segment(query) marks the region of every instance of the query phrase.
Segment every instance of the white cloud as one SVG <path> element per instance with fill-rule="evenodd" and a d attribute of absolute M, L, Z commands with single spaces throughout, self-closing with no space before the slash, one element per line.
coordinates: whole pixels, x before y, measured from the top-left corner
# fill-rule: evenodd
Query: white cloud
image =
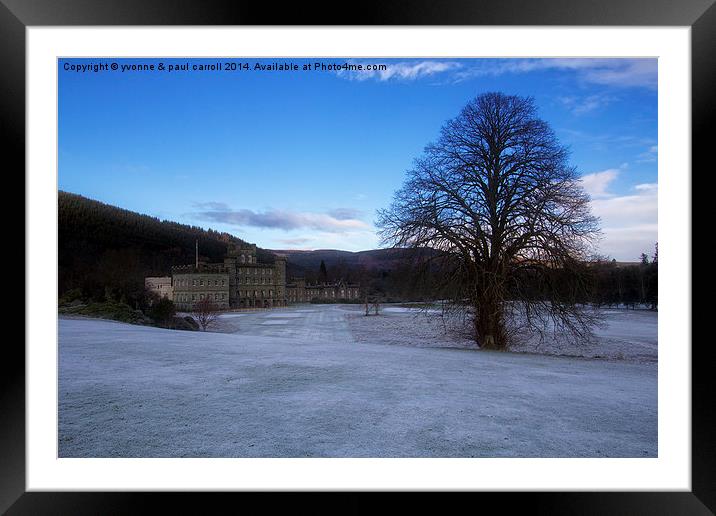
<path fill-rule="evenodd" d="M 639 184 L 635 186 L 635 189 L 641 191 L 652 191 L 657 189 L 659 184 L 655 183 L 645 183 L 643 184 Z"/>
<path fill-rule="evenodd" d="M 656 59 L 628 59 L 621 61 L 617 66 L 613 65 L 590 68 L 586 69 L 582 77 L 589 82 L 600 84 L 616 86 L 644 86 L 655 90 L 657 86 L 657 63 Z"/>
<path fill-rule="evenodd" d="M 658 238 L 658 187 L 656 183 L 646 183 L 637 185 L 633 188 L 633 192 L 626 195 L 615 195 L 607 193 L 601 198 L 593 198 L 591 203 L 593 213 L 601 219 L 603 238 L 600 244 L 600 252 L 622 261 L 637 261 L 642 252 L 651 253 Z"/>
<path fill-rule="evenodd" d="M 612 181 L 619 175 L 619 169 L 607 169 L 607 170 L 584 175 L 581 177 L 582 185 L 585 190 L 592 198 L 607 197 L 611 196 L 613 194 L 608 193 L 607 189 Z"/>

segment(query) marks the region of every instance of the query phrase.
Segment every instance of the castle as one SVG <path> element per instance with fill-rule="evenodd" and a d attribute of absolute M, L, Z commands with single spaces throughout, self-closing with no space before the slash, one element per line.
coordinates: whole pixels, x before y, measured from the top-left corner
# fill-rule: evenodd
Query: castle
<path fill-rule="evenodd" d="M 301 278 L 295 278 L 291 284 L 286 283 L 286 258 L 276 256 L 273 264 L 257 263 L 256 244 L 238 245 L 230 242 L 223 263 L 207 263 L 198 261 L 198 242 L 195 264 L 171 267 L 171 276 L 145 278 L 145 287 L 160 296 L 172 299 L 178 310 L 193 311 L 201 300 L 208 299 L 221 310 L 236 308 L 266 308 L 281 307 L 289 303 L 309 302 L 315 300 L 326 302 L 354 301 L 360 298 L 360 288 L 356 285 L 350 285 L 343 282 L 306 285 L 305 280 Z"/>

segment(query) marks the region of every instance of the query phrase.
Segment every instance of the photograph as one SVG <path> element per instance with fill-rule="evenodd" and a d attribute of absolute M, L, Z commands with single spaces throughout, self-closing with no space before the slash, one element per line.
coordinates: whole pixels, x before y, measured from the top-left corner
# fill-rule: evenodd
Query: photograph
<path fill-rule="evenodd" d="M 57 286 L 45 285 L 57 306 L 57 458 L 659 458 L 658 323 L 659 69 L 657 57 L 198 57 L 57 57 L 57 261 L 48 253 L 45 266 L 57 269 Z"/>

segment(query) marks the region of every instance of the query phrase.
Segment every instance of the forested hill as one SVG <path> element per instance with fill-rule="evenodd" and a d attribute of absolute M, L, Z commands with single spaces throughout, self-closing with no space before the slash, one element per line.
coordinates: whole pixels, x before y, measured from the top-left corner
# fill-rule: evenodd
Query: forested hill
<path fill-rule="evenodd" d="M 361 270 L 372 271 L 393 271 L 415 263 L 415 261 L 437 255 L 436 251 L 425 248 L 413 249 L 388 248 L 353 252 L 333 249 L 303 250 L 271 250 L 275 255 L 285 257 L 288 263 L 289 271 L 295 274 L 306 276 L 309 281 L 318 279 L 312 277 L 312 273 L 318 273 L 322 261 L 328 269 L 331 279 L 353 279 Z"/>
<path fill-rule="evenodd" d="M 143 276 L 169 274 L 171 266 L 193 263 L 195 258 L 195 241 L 198 240 L 200 259 L 212 262 L 223 261 L 229 242 L 243 243 L 243 241 L 229 234 L 164 220 L 123 209 L 67 192 L 60 191 L 58 197 L 59 295 L 67 290 L 77 288 L 83 289 L 87 295 L 103 295 L 106 286 L 124 291 L 143 288 Z M 260 248 L 257 252 L 259 261 L 272 262 L 275 255 Z"/>

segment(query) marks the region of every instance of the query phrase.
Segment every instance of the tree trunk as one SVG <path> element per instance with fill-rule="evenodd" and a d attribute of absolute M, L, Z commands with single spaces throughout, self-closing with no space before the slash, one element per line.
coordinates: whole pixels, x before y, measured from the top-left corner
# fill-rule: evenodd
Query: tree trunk
<path fill-rule="evenodd" d="M 481 349 L 485 349 L 502 350 L 506 349 L 508 343 L 504 325 L 504 314 L 501 299 L 494 295 L 494 291 L 489 290 L 485 292 L 482 292 L 475 306 L 475 318 L 474 322 L 475 330 L 475 340 Z"/>

